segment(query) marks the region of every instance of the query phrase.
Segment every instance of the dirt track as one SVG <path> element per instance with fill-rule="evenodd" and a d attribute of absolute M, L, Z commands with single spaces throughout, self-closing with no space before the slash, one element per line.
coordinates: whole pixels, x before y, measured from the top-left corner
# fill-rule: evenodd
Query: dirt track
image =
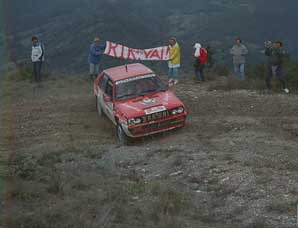
<path fill-rule="evenodd" d="M 115 227 L 119 228 L 160 227 L 200 227 L 221 228 L 230 227 L 296 227 L 296 210 L 298 199 L 298 95 L 263 95 L 243 90 L 229 92 L 215 91 L 208 91 L 209 84 L 180 83 L 174 90 L 187 106 L 189 113 L 186 127 L 180 130 L 139 140 L 128 147 L 117 147 L 113 126 L 106 118 L 100 119 L 97 115 L 90 83 L 80 79 L 60 79 L 46 81 L 41 89 L 27 82 L 17 83 L 16 146 L 16 178 L 13 195 L 13 209 L 12 220 L 16 227 Z"/>

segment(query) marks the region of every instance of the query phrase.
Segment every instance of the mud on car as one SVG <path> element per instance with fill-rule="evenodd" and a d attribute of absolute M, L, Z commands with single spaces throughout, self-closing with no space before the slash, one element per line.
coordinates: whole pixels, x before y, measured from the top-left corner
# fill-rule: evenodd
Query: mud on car
<path fill-rule="evenodd" d="M 127 144 L 129 139 L 134 138 L 141 137 L 183 127 L 185 123 L 187 113 L 184 104 L 178 99 L 152 70 L 145 66 L 138 63 L 108 69 L 99 74 L 94 83 L 94 93 L 96 100 L 97 111 L 100 117 L 104 114 L 109 118 L 116 127 L 117 138 L 121 144 Z"/>

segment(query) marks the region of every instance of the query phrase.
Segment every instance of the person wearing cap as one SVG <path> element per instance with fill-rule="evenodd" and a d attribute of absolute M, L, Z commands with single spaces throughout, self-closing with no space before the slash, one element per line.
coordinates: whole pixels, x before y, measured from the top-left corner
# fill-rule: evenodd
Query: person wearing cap
<path fill-rule="evenodd" d="M 234 73 L 236 78 L 240 80 L 244 80 L 245 78 L 245 69 L 246 55 L 248 54 L 248 50 L 245 45 L 242 44 L 242 40 L 240 38 L 236 38 L 235 43 L 230 52 L 230 53 L 233 57 Z"/>
<path fill-rule="evenodd" d="M 177 38 L 172 37 L 169 41 L 169 50 L 170 48 L 169 55 L 169 59 L 168 64 L 169 70 L 168 74 L 169 80 L 169 84 L 172 85 L 176 85 L 178 82 L 179 77 L 180 59 L 180 47 L 176 39 Z"/>
<path fill-rule="evenodd" d="M 100 40 L 97 36 L 94 40 L 94 42 L 90 45 L 88 59 L 90 70 L 89 69 L 90 77 L 93 80 L 99 74 L 99 70 L 100 70 L 99 66 L 101 59 L 102 54 L 103 54 L 106 47 L 106 44 L 102 44 L 101 45 Z"/>
<path fill-rule="evenodd" d="M 206 49 L 204 49 L 200 43 L 196 43 L 194 46 L 195 51 L 194 52 L 193 56 L 195 61 L 194 62 L 195 75 L 197 80 L 201 82 L 204 81 L 205 81 L 204 72 L 204 70 L 207 60 L 208 53 Z"/>
<path fill-rule="evenodd" d="M 33 36 L 31 40 L 32 40 L 32 47 L 31 56 L 31 60 L 33 64 L 34 81 L 38 83 L 41 82 L 41 72 L 42 64 L 44 61 L 44 46 L 39 42 L 38 37 L 34 36 Z"/>

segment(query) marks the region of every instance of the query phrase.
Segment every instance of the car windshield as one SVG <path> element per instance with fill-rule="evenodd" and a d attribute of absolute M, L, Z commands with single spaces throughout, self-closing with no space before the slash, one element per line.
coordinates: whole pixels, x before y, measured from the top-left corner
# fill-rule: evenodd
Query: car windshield
<path fill-rule="evenodd" d="M 166 87 L 159 78 L 154 75 L 155 74 L 151 74 L 149 75 L 145 75 L 131 78 L 119 81 L 116 82 L 116 100 L 123 100 L 145 95 L 156 92 L 165 91 Z"/>

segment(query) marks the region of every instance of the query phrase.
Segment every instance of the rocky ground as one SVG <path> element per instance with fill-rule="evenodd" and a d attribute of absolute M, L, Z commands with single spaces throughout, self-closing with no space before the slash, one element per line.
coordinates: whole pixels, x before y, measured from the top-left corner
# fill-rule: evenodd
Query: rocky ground
<path fill-rule="evenodd" d="M 28 81 L 10 82 L 1 93 L 4 108 L 0 110 L 2 119 L 1 136 L 10 147 L 6 147 L 11 157 L 10 170 L 15 175 L 5 184 L 9 192 L 2 201 L 1 211 L 8 214 L 6 221 L 14 227 L 43 228 L 77 227 L 126 228 L 155 227 L 188 228 L 249 228 L 293 228 L 297 226 L 298 178 L 298 96 L 281 94 L 265 95 L 259 92 L 243 90 L 221 91 L 215 90 L 217 81 L 201 84 L 190 81 L 183 82 L 173 89 L 185 104 L 189 113 L 186 126 L 182 129 L 138 140 L 127 147 L 118 146 L 113 125 L 106 118 L 100 119 L 97 115 L 94 98 L 92 94 L 91 83 L 81 78 L 60 78 L 46 80 L 40 88 Z"/>

